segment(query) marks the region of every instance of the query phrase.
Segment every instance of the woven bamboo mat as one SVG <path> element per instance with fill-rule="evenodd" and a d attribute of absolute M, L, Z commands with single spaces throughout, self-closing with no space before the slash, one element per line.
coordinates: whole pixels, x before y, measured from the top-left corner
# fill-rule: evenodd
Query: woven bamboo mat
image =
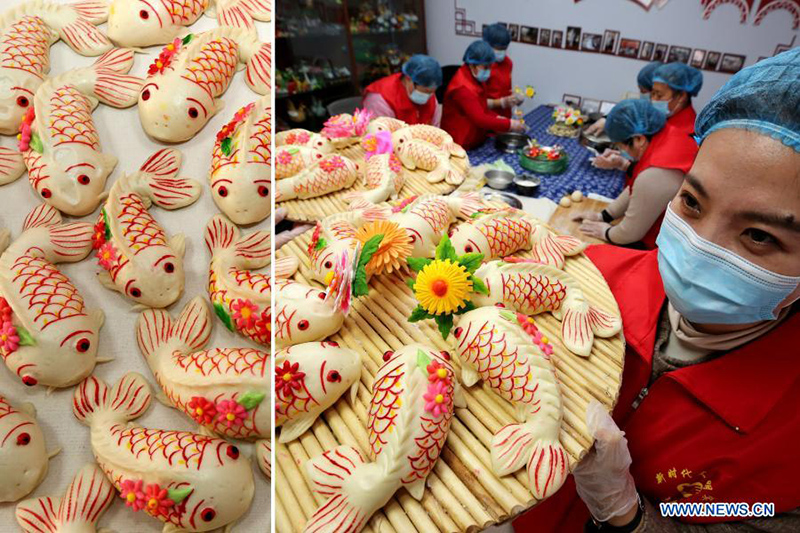
<path fill-rule="evenodd" d="M 465 390 L 468 408 L 456 410 L 446 444 L 426 483 L 426 492 L 419 503 L 402 488 L 369 522 L 365 530 L 378 533 L 477 531 L 495 523 L 503 522 L 536 504 L 536 500 L 527 488 L 525 469 L 500 479 L 492 472 L 489 447 L 493 433 L 514 420 L 512 406 L 480 382 Z M 406 319 L 417 303 L 401 276 L 392 275 L 372 278 L 369 295 L 356 301 L 341 330 L 330 339 L 364 354 L 364 365 L 356 405 L 352 406 L 344 396 L 318 419 L 309 431 L 293 442 L 276 445 L 275 475 L 276 491 L 275 508 L 277 532 L 282 533 L 301 532 L 309 516 L 324 500 L 310 491 L 303 466 L 308 459 L 340 444 L 355 446 L 366 456 L 370 456 L 366 424 L 373 380 L 386 350 L 396 350 L 409 343 L 418 342 L 454 352 L 451 346 L 441 338 L 432 320 L 411 324 Z M 552 359 L 562 388 L 564 407 L 561 440 L 569 454 L 571 468 L 593 444 L 584 422 L 586 406 L 593 397 L 610 409 L 616 404 L 622 376 L 624 345 L 621 335 L 608 339 L 596 339 L 592 353 L 585 359 L 570 353 L 560 341 L 560 323 L 546 312 L 535 317 L 537 326 L 546 333 L 555 349 Z M 609 311 L 618 312 L 618 306 L 600 273 L 583 254 L 567 260 L 565 270 L 579 280 L 588 301 Z M 310 269 L 306 251 L 309 238 L 308 233 L 278 250 L 278 257 L 292 255 L 300 258 L 301 266 L 295 279 L 308 283 Z"/>
<path fill-rule="evenodd" d="M 312 222 L 333 214 L 348 211 L 348 204 L 342 199 L 346 194 L 365 189 L 363 178 L 359 178 L 353 187 L 315 198 L 291 200 L 277 203 L 276 207 L 284 207 L 287 211 L 287 218 L 292 221 L 305 222 Z M 399 194 L 400 199 L 423 194 L 449 194 L 458 186 L 450 185 L 443 181 L 438 183 L 429 183 L 425 177 L 429 172 L 418 170 L 412 171 L 403 168 L 406 178 L 405 183 Z M 357 144 L 339 151 L 340 154 L 360 163 L 364 161 L 364 150 Z M 451 158 L 451 162 L 460 170 L 466 172 L 467 159 Z"/>

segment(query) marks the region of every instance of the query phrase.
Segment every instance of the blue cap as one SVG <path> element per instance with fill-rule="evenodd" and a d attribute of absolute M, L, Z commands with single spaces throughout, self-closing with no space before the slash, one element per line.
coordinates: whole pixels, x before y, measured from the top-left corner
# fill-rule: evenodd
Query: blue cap
<path fill-rule="evenodd" d="M 426 87 L 437 87 L 441 85 L 443 80 L 442 70 L 438 61 L 428 55 L 420 54 L 414 54 L 402 67 L 402 73 L 409 77 L 414 84 Z"/>
<path fill-rule="evenodd" d="M 495 61 L 495 56 L 494 49 L 486 42 L 482 40 L 476 40 L 467 47 L 463 57 L 463 62 L 472 65 L 492 65 Z"/>
<path fill-rule="evenodd" d="M 651 91 L 653 86 L 653 79 L 654 73 L 663 63 L 655 61 L 648 64 L 640 70 L 637 76 L 637 82 L 640 87 L 644 88 L 648 91 Z"/>
<path fill-rule="evenodd" d="M 486 42 L 493 48 L 498 49 L 506 49 L 509 45 L 511 41 L 511 37 L 510 33 L 506 27 L 499 23 L 484 26 L 482 32 L 482 39 Z"/>
<path fill-rule="evenodd" d="M 683 91 L 687 93 L 691 96 L 697 96 L 702 87 L 703 81 L 703 75 L 698 69 L 682 63 L 674 62 L 659 67 L 653 74 L 653 82 L 659 82 L 664 83 L 674 90 Z"/>
<path fill-rule="evenodd" d="M 697 138 L 700 143 L 712 132 L 725 128 L 735 128 L 751 130 L 774 138 L 800 153 L 800 87 L 800 48 L 796 48 L 767 59 L 763 60 L 738 72 L 713 96 L 711 100 L 702 110 L 696 119 L 695 128 Z"/>
<path fill-rule="evenodd" d="M 666 115 L 655 108 L 649 100 L 635 99 L 626 99 L 615 105 L 606 117 L 605 130 L 612 142 L 624 142 L 636 135 L 652 135 L 660 131 L 666 123 Z"/>

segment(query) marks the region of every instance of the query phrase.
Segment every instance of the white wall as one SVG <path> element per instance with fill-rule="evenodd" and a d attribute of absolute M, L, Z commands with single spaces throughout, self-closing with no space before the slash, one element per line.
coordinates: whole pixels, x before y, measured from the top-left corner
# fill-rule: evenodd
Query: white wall
<path fill-rule="evenodd" d="M 475 22 L 479 33 L 482 25 L 498 21 L 542 28 L 566 31 L 566 26 L 579 26 L 585 32 L 603 34 L 605 29 L 620 31 L 622 37 L 747 56 L 745 65 L 753 64 L 762 56 L 772 56 L 777 44 L 789 44 L 800 32 L 792 29 L 792 18 L 787 11 L 773 11 L 757 26 L 753 26 L 754 11 L 744 25 L 740 23 L 739 10 L 730 4 L 718 6 L 707 21 L 703 19 L 700 0 L 671 0 L 660 10 L 654 7 L 648 12 L 630 0 L 583 0 L 576 4 L 571 0 L 425 0 L 428 52 L 443 64 L 459 64 L 465 49 L 475 38 L 455 35 L 455 7 L 466 9 L 466 18 Z M 508 51 L 514 62 L 513 83 L 520 85 L 532 84 L 538 91 L 534 101 L 526 104 L 526 110 L 542 103 L 560 102 L 564 92 L 601 100 L 618 101 L 626 91 L 636 91 L 636 74 L 647 62 L 615 56 L 534 46 L 513 41 Z M 698 111 L 732 75 L 703 70 L 704 78 L 703 88 L 695 103 Z"/>

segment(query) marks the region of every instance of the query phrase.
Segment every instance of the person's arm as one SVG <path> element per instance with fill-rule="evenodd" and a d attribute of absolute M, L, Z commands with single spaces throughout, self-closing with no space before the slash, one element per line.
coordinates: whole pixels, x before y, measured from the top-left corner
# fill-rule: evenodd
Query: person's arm
<path fill-rule="evenodd" d="M 464 88 L 459 89 L 451 96 L 471 122 L 481 129 L 499 132 L 505 132 L 509 130 L 511 125 L 511 119 L 485 111 L 477 94 Z"/>
<path fill-rule="evenodd" d="M 396 116 L 394 111 L 385 99 L 379 93 L 373 92 L 369 92 L 363 99 L 362 107 L 372 112 L 375 117 L 386 117 L 395 118 Z"/>
<path fill-rule="evenodd" d="M 767 533 L 787 533 L 800 531 L 800 510 L 796 509 L 786 513 L 782 513 L 770 518 L 757 518 L 731 522 L 726 522 L 711 524 L 690 524 L 681 522 L 675 519 L 662 517 L 658 507 L 643 498 L 644 511 L 640 525 L 632 533 L 750 533 L 754 532 Z"/>
<path fill-rule="evenodd" d="M 685 175 L 681 171 L 656 168 L 648 168 L 637 177 L 632 190 L 627 208 L 620 223 L 608 230 L 607 235 L 610 242 L 614 244 L 630 244 L 641 240 L 665 210 L 667 205 L 677 193 Z"/>
<path fill-rule="evenodd" d="M 630 199 L 630 189 L 626 186 L 617 198 L 604 209 L 610 215 L 612 220 L 617 220 L 623 216 L 628 207 Z"/>
<path fill-rule="evenodd" d="M 432 121 L 432 125 L 436 127 L 441 127 L 442 108 L 442 104 L 441 104 L 437 102 L 435 113 L 434 113 Z"/>

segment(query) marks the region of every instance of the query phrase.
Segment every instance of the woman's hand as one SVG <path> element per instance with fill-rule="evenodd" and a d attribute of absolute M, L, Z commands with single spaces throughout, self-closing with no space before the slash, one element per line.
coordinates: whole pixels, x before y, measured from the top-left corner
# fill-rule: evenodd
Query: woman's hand
<path fill-rule="evenodd" d="M 612 226 L 604 221 L 588 220 L 584 220 L 578 229 L 586 235 L 601 240 L 607 240 L 605 233 Z"/>
<path fill-rule="evenodd" d="M 513 132 L 522 133 L 526 132 L 528 128 L 524 121 L 516 119 L 510 119 L 510 126 L 509 131 Z"/>
<path fill-rule="evenodd" d="M 602 522 L 608 522 L 613 526 L 620 527 L 628 524 L 635 518 L 639 500 L 629 468 L 632 462 L 624 432 L 619 429 L 609 414 L 599 402 L 592 400 L 587 407 L 586 419 L 587 427 L 595 439 L 594 447 L 574 469 L 573 473 L 578 493 L 595 519 Z"/>
<path fill-rule="evenodd" d="M 282 231 L 275 236 L 275 249 L 278 249 L 298 236 L 312 228 L 313 228 L 313 225 L 307 224 L 297 224 L 290 230 Z M 276 226 L 287 217 L 287 210 L 284 208 L 278 208 L 274 214 L 274 225 Z"/>
<path fill-rule="evenodd" d="M 576 222 L 591 221 L 601 221 L 603 220 L 601 212 L 591 211 L 583 211 L 577 213 L 571 217 L 571 220 Z"/>
<path fill-rule="evenodd" d="M 520 105 L 524 102 L 524 98 L 520 95 L 516 94 L 512 94 L 501 99 L 503 109 L 505 109 Z"/>
<path fill-rule="evenodd" d="M 606 118 L 601 118 L 589 126 L 584 130 L 586 134 L 593 135 L 598 136 L 596 135 L 601 135 L 604 131 L 604 127 L 606 122 Z"/>
<path fill-rule="evenodd" d="M 625 171 L 630 165 L 630 161 L 621 156 L 619 151 L 610 149 L 606 149 L 602 155 L 595 157 L 592 161 L 592 165 L 597 168 L 604 169 L 613 170 L 615 169 Z"/>

